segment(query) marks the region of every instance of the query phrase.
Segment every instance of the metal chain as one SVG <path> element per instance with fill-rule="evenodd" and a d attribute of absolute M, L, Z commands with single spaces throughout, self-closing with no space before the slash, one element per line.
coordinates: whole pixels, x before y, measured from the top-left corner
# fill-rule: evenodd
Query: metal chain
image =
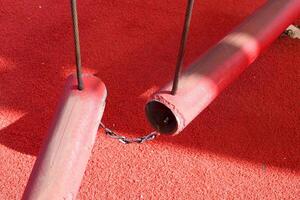
<path fill-rule="evenodd" d="M 133 138 L 128 138 L 124 136 L 122 136 L 116 133 L 110 129 L 108 128 L 101 122 L 100 125 L 104 130 L 106 135 L 110 137 L 111 138 L 115 139 L 124 144 L 138 143 L 141 144 L 145 142 L 147 142 L 155 139 L 159 134 L 158 132 L 154 131 L 150 133 L 147 135 L 141 137 Z"/>
<path fill-rule="evenodd" d="M 186 13 L 184 26 L 182 36 L 178 57 L 175 75 L 173 83 L 172 93 L 173 95 L 176 93 L 183 61 L 184 53 L 187 40 L 187 37 L 189 29 L 192 13 L 194 2 L 194 0 L 188 0 L 188 3 Z M 76 67 L 78 87 L 79 90 L 82 90 L 84 86 L 83 87 L 81 64 L 80 42 L 79 39 L 78 21 L 77 8 L 77 4 L 76 0 L 71 0 L 71 7 L 73 23 L 74 39 L 75 45 Z M 154 131 L 145 136 L 134 138 L 128 138 L 124 136 L 118 134 L 108 128 L 102 123 L 99 124 L 104 130 L 107 136 L 111 138 L 116 139 L 124 144 L 138 143 L 142 143 L 153 140 L 160 134 L 158 132 Z"/>

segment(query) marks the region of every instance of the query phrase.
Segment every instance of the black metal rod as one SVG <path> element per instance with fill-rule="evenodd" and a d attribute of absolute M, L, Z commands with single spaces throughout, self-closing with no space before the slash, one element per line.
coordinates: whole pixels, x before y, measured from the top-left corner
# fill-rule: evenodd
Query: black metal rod
<path fill-rule="evenodd" d="M 175 95 L 177 91 L 179 82 L 179 78 L 182 70 L 183 61 L 188 35 L 191 19 L 193 9 L 194 1 L 195 0 L 188 0 L 187 8 L 186 9 L 185 20 L 181 38 L 181 41 L 178 54 L 176 67 L 175 74 L 173 82 L 173 85 L 171 93 L 173 95 Z"/>
<path fill-rule="evenodd" d="M 77 4 L 76 0 L 71 0 L 72 15 L 73 23 L 74 37 L 75 47 L 76 65 L 76 71 L 77 75 L 78 87 L 79 90 L 83 90 L 84 86 L 83 87 L 82 72 L 81 60 L 80 43 L 79 36 L 78 21 L 77 8 Z"/>

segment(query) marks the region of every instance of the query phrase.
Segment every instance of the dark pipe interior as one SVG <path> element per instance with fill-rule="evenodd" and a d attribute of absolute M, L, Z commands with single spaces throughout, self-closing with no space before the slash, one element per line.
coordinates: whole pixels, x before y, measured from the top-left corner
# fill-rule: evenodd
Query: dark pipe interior
<path fill-rule="evenodd" d="M 151 101 L 146 104 L 146 115 L 151 125 L 159 132 L 163 134 L 172 134 L 177 131 L 178 126 L 176 118 L 172 111 L 166 106 L 163 104 L 157 101 Z"/>

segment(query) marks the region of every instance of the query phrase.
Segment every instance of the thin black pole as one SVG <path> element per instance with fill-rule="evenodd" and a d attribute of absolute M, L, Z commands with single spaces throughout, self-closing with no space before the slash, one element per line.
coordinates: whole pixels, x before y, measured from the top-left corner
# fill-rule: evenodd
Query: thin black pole
<path fill-rule="evenodd" d="M 80 45 L 79 36 L 78 21 L 77 8 L 77 4 L 76 0 L 71 0 L 72 14 L 73 23 L 74 37 L 75 47 L 76 65 L 76 71 L 77 75 L 78 87 L 79 90 L 83 90 L 84 86 L 83 86 L 81 66 L 81 60 Z"/>
<path fill-rule="evenodd" d="M 186 9 L 185 20 L 183 29 L 182 34 L 181 41 L 178 54 L 176 67 L 175 74 L 173 82 L 173 85 L 171 93 L 173 95 L 175 95 L 177 91 L 179 82 L 179 78 L 182 70 L 183 61 L 185 50 L 190 25 L 193 8 L 194 2 L 194 0 L 188 0 L 187 8 Z"/>

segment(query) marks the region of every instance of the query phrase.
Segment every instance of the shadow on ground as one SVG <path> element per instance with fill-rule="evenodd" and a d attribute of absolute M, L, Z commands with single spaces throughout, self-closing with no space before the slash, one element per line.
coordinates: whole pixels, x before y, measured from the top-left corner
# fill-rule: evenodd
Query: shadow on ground
<path fill-rule="evenodd" d="M 195 148 L 253 162 L 262 163 L 298 171 L 300 161 L 299 157 L 300 147 L 299 125 L 297 121 L 299 110 L 296 106 L 299 99 L 298 85 L 295 74 L 300 72 L 295 63 L 300 62 L 295 52 L 299 45 L 288 39 L 280 39 L 244 73 L 230 88 L 225 91 L 181 134 L 175 137 L 162 137 L 156 141 L 165 145 L 171 143 L 186 148 Z M 79 8 L 83 61 L 84 66 L 94 71 L 107 85 L 109 93 L 104 120 L 109 126 L 116 125 L 116 130 L 134 136 L 138 133 L 151 130 L 145 119 L 143 111 L 146 98 L 142 96 L 147 90 L 164 84 L 171 79 L 176 57 L 181 28 L 181 22 L 184 12 L 184 4 L 156 1 L 145 3 L 137 2 L 133 5 L 129 2 L 117 2 L 124 5 L 122 10 L 115 9 L 112 2 L 95 3 L 90 7 L 91 1 L 85 1 Z M 68 4 L 57 1 L 51 5 L 46 1 L 41 1 L 42 8 L 36 3 L 7 2 L 0 9 L 0 26 L 4 27 L 0 34 L 0 56 L 12 63 L 4 65 L 0 72 L 0 107 L 22 112 L 26 115 L 0 130 L 0 143 L 12 149 L 26 154 L 37 155 L 42 140 L 47 131 L 65 80 L 65 72 L 72 70 L 73 56 L 73 42 L 71 36 L 71 27 Z M 239 15 L 232 11 L 216 12 L 213 7 L 206 7 L 206 2 L 201 6 L 197 3 L 195 9 L 187 52 L 187 64 L 192 61 L 223 36 L 258 6 L 245 3 L 243 8 L 245 12 Z M 226 6 L 228 0 L 221 3 L 217 1 L 220 6 Z"/>

